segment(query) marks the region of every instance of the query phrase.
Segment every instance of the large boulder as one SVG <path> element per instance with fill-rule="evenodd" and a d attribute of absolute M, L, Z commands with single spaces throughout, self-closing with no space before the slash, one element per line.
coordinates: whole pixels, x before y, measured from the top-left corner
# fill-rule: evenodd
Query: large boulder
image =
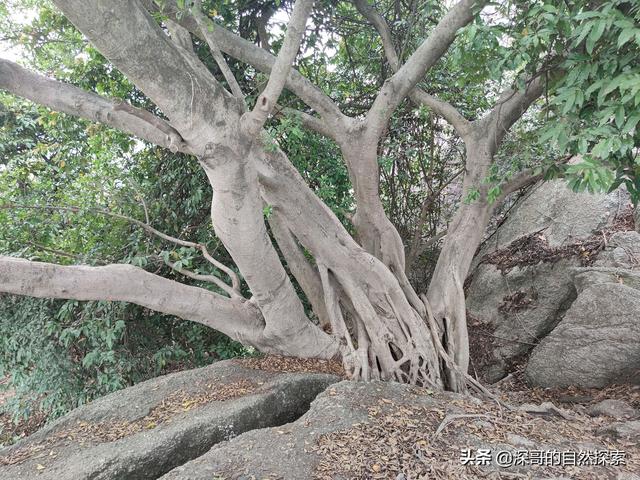
<path fill-rule="evenodd" d="M 640 274 L 622 269 L 593 268 L 579 270 L 576 276 L 577 297 L 558 326 L 532 351 L 525 372 L 527 380 L 536 385 L 546 387 L 564 387 L 572 385 L 583 387 L 602 387 L 612 383 L 640 383 Z"/>
<path fill-rule="evenodd" d="M 612 441 L 606 439 L 614 436 L 604 431 L 602 437 L 593 433 L 610 422 L 608 418 L 566 413 L 562 410 L 532 406 L 506 409 L 495 402 L 449 393 L 434 393 L 427 390 L 393 383 L 369 382 L 341 382 L 330 387 L 312 402 L 310 410 L 296 421 L 283 426 L 252 431 L 216 445 L 206 454 L 171 471 L 161 478 L 165 480 L 226 480 L 275 479 L 283 480 L 412 479 L 442 478 L 466 480 L 481 478 L 585 478 L 638 479 L 633 474 L 640 447 L 629 440 L 630 428 L 621 429 Z M 554 451 L 557 458 L 563 453 L 591 452 L 594 462 L 585 461 L 582 466 L 560 465 L 549 457 L 548 466 L 534 465 L 533 454 Z M 613 457 L 602 458 L 602 463 L 596 465 L 594 451 L 610 452 L 617 449 L 624 452 L 614 465 Z M 523 460 L 521 465 L 514 465 L 519 454 Z M 563 416 L 552 416 L 557 411 Z"/>
<path fill-rule="evenodd" d="M 564 181 L 558 180 L 536 185 L 527 195 L 516 203 L 505 220 L 484 244 L 474 261 L 474 265 L 468 278 L 466 291 L 472 353 L 472 361 L 484 380 L 492 383 L 500 379 L 556 326 L 576 297 L 573 281 L 572 269 L 593 263 L 605 243 L 609 241 L 606 254 L 617 259 L 618 263 L 608 260 L 603 265 L 627 265 L 629 259 L 620 252 L 635 251 L 628 248 L 635 239 L 626 234 L 639 235 L 634 232 L 623 232 L 608 238 L 610 231 L 615 230 L 622 217 L 630 214 L 628 194 L 622 190 L 606 195 L 577 194 L 568 189 Z"/>
<path fill-rule="evenodd" d="M 612 223 L 618 213 L 624 211 L 629 203 L 629 196 L 623 189 L 609 194 L 574 193 L 567 186 L 566 181 L 560 179 L 538 184 L 517 203 L 497 230 L 485 243 L 482 250 L 483 255 L 503 248 L 519 238 L 539 232 L 543 232 L 550 246 L 556 247 L 587 238 L 595 232 L 604 228 Z"/>
<path fill-rule="evenodd" d="M 219 362 L 207 367 L 163 376 L 106 396 L 76 410 L 22 441 L 0 451 L 0 480 L 36 479 L 67 480 L 98 479 L 155 479 L 173 468 L 201 455 L 215 444 L 249 430 L 282 424 L 294 420 L 304 413 L 315 396 L 340 378 L 334 375 L 305 373 L 277 373 L 248 368 L 249 363 L 234 360 Z"/>
<path fill-rule="evenodd" d="M 530 350 L 550 331 L 555 327 L 562 315 L 574 300 L 575 295 L 570 268 L 579 264 L 577 259 L 567 258 L 554 263 L 541 263 L 537 265 L 526 265 L 502 271 L 492 264 L 480 264 L 475 272 L 467 294 L 467 309 L 471 320 L 470 336 L 484 335 L 491 340 L 491 354 L 484 365 L 476 366 L 481 368 L 485 380 L 491 383 L 503 377 L 509 369 L 513 361 Z"/>

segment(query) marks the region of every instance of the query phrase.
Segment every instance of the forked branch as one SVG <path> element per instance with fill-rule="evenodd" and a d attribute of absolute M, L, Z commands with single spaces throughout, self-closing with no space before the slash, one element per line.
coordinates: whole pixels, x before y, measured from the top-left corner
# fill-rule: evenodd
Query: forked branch
<path fill-rule="evenodd" d="M 379 131 L 383 129 L 395 109 L 416 85 L 429 69 L 443 56 L 455 39 L 459 29 L 465 26 L 473 20 L 474 8 L 481 7 L 488 2 L 484 0 L 461 0 L 452 7 L 438 23 L 430 34 L 402 66 L 398 66 L 397 71 L 387 80 L 377 96 L 367 116 L 369 122 Z M 390 54 L 390 48 L 386 48 L 385 52 Z M 381 23 L 377 21 L 374 26 Z M 398 59 L 394 63 L 398 65 Z"/>
<path fill-rule="evenodd" d="M 418 87 L 416 87 L 409 92 L 409 96 L 416 105 L 422 105 L 431 109 L 437 114 L 450 123 L 461 137 L 467 136 L 471 128 L 471 123 L 453 106 L 447 102 L 434 97 Z M 393 42 L 391 31 L 386 21 L 375 8 L 370 5 L 367 0 L 355 0 L 354 3 L 359 12 L 372 24 L 378 33 L 382 43 L 386 58 L 393 71 L 396 72 L 400 69 L 401 64 Z"/>
<path fill-rule="evenodd" d="M 304 34 L 306 22 L 313 6 L 313 0 L 296 0 L 290 20 L 287 26 L 287 30 L 283 44 L 278 54 L 270 74 L 266 87 L 259 97 L 252 111 L 244 115 L 242 120 L 246 133 L 252 137 L 257 135 L 273 110 L 284 87 L 298 52 Z"/>
<path fill-rule="evenodd" d="M 195 0 L 193 9 L 192 10 L 193 16 L 210 50 L 213 57 L 221 71 L 230 88 L 233 95 L 245 105 L 244 100 L 244 95 L 233 73 L 229 67 L 218 45 L 213 32 L 216 27 L 215 23 L 208 18 L 202 11 L 202 4 L 201 0 Z"/>
<path fill-rule="evenodd" d="M 334 139 L 338 137 L 342 130 L 341 124 L 345 117 L 333 100 L 320 89 L 295 69 L 291 67 L 286 80 L 286 88 L 293 92 L 304 102 L 322 117 L 329 129 L 324 131 Z M 250 65 L 263 73 L 270 74 L 274 68 L 276 57 L 264 49 L 216 24 L 209 33 L 222 52 Z M 175 0 L 165 0 L 159 5 L 153 0 L 141 0 L 145 7 L 151 12 L 159 12 L 178 22 L 192 33 L 205 41 L 204 33 L 199 27 L 193 15 L 184 15 L 179 18 L 177 14 L 180 10 L 177 6 Z"/>

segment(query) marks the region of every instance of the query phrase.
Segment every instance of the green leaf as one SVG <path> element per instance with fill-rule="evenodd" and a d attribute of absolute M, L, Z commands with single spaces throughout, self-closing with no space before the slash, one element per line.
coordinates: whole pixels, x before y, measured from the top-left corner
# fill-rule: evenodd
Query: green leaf
<path fill-rule="evenodd" d="M 625 125 L 623 129 L 622 128 L 623 133 L 630 133 L 635 132 L 636 127 L 637 125 L 640 121 L 640 113 L 637 113 L 631 116 L 630 116 Z"/>
<path fill-rule="evenodd" d="M 575 103 L 576 97 L 576 90 L 572 90 L 567 99 L 562 110 L 562 114 L 565 115 L 571 110 Z"/>
<path fill-rule="evenodd" d="M 625 111 L 624 106 L 620 105 L 616 111 L 615 118 L 615 122 L 617 127 L 621 129 L 624 124 L 625 118 Z"/>
<path fill-rule="evenodd" d="M 627 28 L 623 30 L 622 31 L 618 37 L 617 44 L 618 49 L 619 49 L 626 43 L 632 39 L 636 34 L 638 30 L 639 29 L 631 28 Z"/>
<path fill-rule="evenodd" d="M 597 21 L 595 25 L 590 32 L 587 38 L 586 47 L 587 53 L 591 54 L 595 45 L 602 35 L 606 27 L 606 20 L 601 19 Z"/>

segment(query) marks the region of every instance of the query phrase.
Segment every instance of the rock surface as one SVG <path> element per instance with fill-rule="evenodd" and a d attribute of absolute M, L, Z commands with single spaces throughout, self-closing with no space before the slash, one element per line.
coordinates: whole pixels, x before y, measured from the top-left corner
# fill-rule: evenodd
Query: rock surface
<path fill-rule="evenodd" d="M 639 416 L 639 412 L 626 402 L 618 399 L 607 399 L 591 406 L 588 410 L 588 414 L 594 416 L 603 415 L 620 420 L 625 419 L 631 419 Z"/>
<path fill-rule="evenodd" d="M 610 436 L 616 439 L 625 439 L 633 441 L 637 443 L 640 438 L 640 420 L 636 420 L 636 421 L 620 422 L 613 423 L 598 430 L 599 435 Z"/>
<path fill-rule="evenodd" d="M 640 291 L 620 283 L 596 283 L 589 286 L 582 285 L 582 290 L 560 323 L 532 352 L 525 371 L 526 378 L 533 384 L 545 387 L 562 387 L 572 385 L 583 387 L 602 387 L 612 383 L 640 383 Z"/>
<path fill-rule="evenodd" d="M 248 430 L 282 424 L 293 420 L 304 413 L 315 396 L 340 378 L 332 375 L 301 373 L 273 373 L 244 367 L 240 361 L 219 362 L 204 368 L 166 375 L 106 396 L 74 411 L 24 440 L 0 451 L 0 480 L 37 479 L 73 480 L 88 479 L 155 479 L 175 467 L 206 452 L 211 446 Z"/>
<path fill-rule="evenodd" d="M 628 194 L 622 190 L 606 195 L 577 194 L 570 191 L 562 179 L 538 185 L 514 206 L 506 220 L 485 243 L 474 261 L 474 266 L 467 283 L 467 308 L 472 346 L 472 365 L 488 383 L 492 383 L 501 379 L 529 354 L 559 324 L 585 284 L 608 283 L 613 276 L 630 288 L 640 284 L 640 277 L 635 274 L 640 268 L 640 233 L 628 231 L 611 232 L 621 228 L 631 228 Z M 586 265 L 599 266 L 599 274 L 594 267 L 590 275 L 574 278 L 579 268 Z M 528 378 L 535 383 L 542 376 L 531 374 Z M 571 376 L 570 366 L 564 366 L 567 377 Z M 556 367 L 560 364 L 556 358 L 549 361 Z M 557 353 L 537 347 L 538 352 Z M 539 363 L 544 363 L 544 357 L 538 356 Z"/>
<path fill-rule="evenodd" d="M 556 247 L 589 237 L 593 232 L 601 229 L 610 224 L 618 211 L 629 202 L 627 193 L 621 190 L 608 194 L 573 193 L 567 186 L 565 180 L 554 180 L 536 185 L 512 210 L 505 221 L 491 238 L 486 241 L 482 250 L 483 255 L 505 247 L 518 238 L 538 232 L 543 231 L 551 247 Z"/>
<path fill-rule="evenodd" d="M 609 478 L 614 479 L 633 478 L 633 472 L 639 470 L 640 450 L 637 444 L 597 436 L 592 432 L 607 425 L 607 419 L 576 415 L 568 420 L 555 416 L 551 422 L 548 417 L 503 409 L 492 402 L 484 402 L 472 397 L 448 393 L 438 394 L 404 385 L 375 382 L 365 383 L 341 382 L 330 387 L 313 401 L 310 410 L 296 421 L 279 427 L 252 431 L 216 445 L 204 455 L 175 469 L 163 476 L 162 480 L 226 480 L 270 479 L 291 480 L 314 479 L 320 480 L 449 478 L 461 480 L 483 478 L 565 478 L 578 479 Z M 620 449 L 625 451 L 625 465 L 546 467 L 527 465 L 499 467 L 495 458 L 500 450 L 513 457 L 518 452 L 555 449 L 559 452 L 571 452 Z M 480 466 L 462 463 L 463 449 L 469 449 L 468 458 L 475 457 L 480 448 L 491 449 L 491 458 L 487 465 Z"/>
<path fill-rule="evenodd" d="M 598 257 L 595 266 L 602 266 L 619 268 L 631 270 L 640 270 L 640 233 L 633 231 L 625 231 L 623 232 L 617 232 L 608 239 L 607 245 L 604 250 Z"/>
<path fill-rule="evenodd" d="M 467 310 L 471 317 L 487 326 L 486 330 L 492 341 L 492 356 L 488 365 L 484 365 L 485 380 L 492 384 L 504 376 L 512 360 L 529 351 L 550 331 L 554 328 L 563 314 L 575 298 L 575 290 L 573 286 L 571 268 L 579 264 L 577 260 L 569 258 L 555 263 L 544 263 L 534 266 L 516 267 L 503 273 L 493 264 L 480 264 L 474 274 L 467 294 Z"/>

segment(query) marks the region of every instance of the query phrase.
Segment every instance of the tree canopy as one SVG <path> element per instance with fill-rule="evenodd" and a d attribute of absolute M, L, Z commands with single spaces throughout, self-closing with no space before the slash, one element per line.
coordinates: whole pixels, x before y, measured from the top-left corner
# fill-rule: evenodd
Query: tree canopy
<path fill-rule="evenodd" d="M 175 0 L 69 1 L 12 0 L 0 6 L 0 29 L 4 43 L 20 53 L 20 62 L 0 58 L 0 291 L 39 299 L 2 295 L 0 371 L 61 409 L 150 375 L 178 361 L 194 364 L 255 350 L 298 356 L 340 357 L 353 378 L 381 378 L 455 389 L 483 388 L 467 375 L 468 347 L 462 283 L 493 214 L 504 202 L 537 181 L 563 177 L 574 191 L 602 192 L 624 186 L 636 203 L 640 198 L 639 124 L 640 120 L 640 5 L 633 1 L 401 1 L 267 0 L 230 2 Z M 51 364 L 60 372 L 43 381 Z"/>

